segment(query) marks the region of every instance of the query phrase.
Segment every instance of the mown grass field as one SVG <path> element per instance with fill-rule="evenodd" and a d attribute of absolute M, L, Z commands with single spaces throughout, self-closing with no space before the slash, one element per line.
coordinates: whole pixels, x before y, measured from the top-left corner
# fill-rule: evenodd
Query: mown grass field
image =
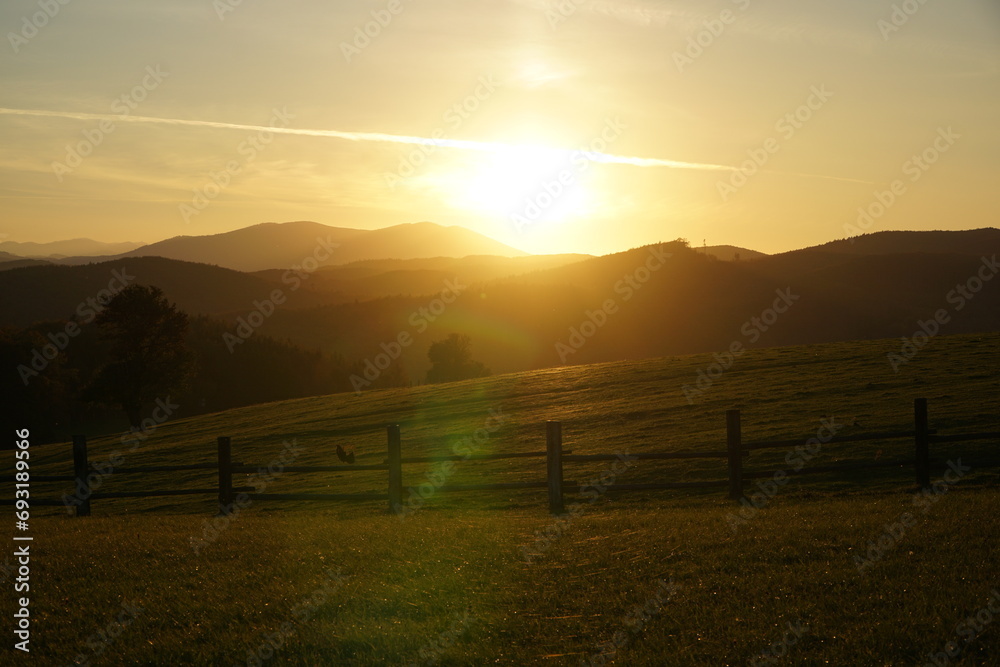
<path fill-rule="evenodd" d="M 92 518 L 70 518 L 63 510 L 35 508 L 32 515 L 32 662 L 70 665 L 77 656 L 94 664 L 432 664 L 659 664 L 807 664 L 922 665 L 947 647 L 961 652 L 947 664 L 996 664 L 1000 659 L 1000 624 L 980 623 L 972 642 L 961 619 L 981 613 L 1000 584 L 995 570 L 1000 544 L 998 441 L 935 445 L 931 475 L 938 479 L 958 457 L 972 470 L 930 501 L 914 495 L 913 468 L 797 478 L 734 528 L 737 505 L 724 499 L 722 490 L 695 493 L 655 492 L 602 495 L 592 503 L 574 487 L 566 502 L 582 501 L 582 511 L 562 524 L 547 515 L 544 490 L 432 495 L 417 512 L 402 518 L 385 514 L 385 503 L 256 502 L 225 522 L 214 523 L 215 498 L 95 500 Z M 726 408 L 742 409 L 744 439 L 814 437 L 824 419 L 844 424 L 839 434 L 912 428 L 912 398 L 927 397 L 932 427 L 942 433 L 1000 430 L 1000 335 L 939 337 L 895 374 L 884 355 L 898 350 L 899 341 L 875 341 L 749 351 L 690 405 L 681 390 L 713 361 L 709 355 L 553 369 L 446 385 L 287 401 L 163 424 L 132 453 L 115 437 L 91 438 L 91 461 L 100 463 L 119 450 L 126 466 L 214 461 L 216 436 L 231 435 L 235 460 L 265 465 L 281 456 L 284 442 L 297 442 L 297 464 L 334 463 L 334 443 L 354 445 L 360 464 L 384 460 L 386 423 L 401 424 L 404 455 L 448 452 L 454 442 L 504 418 L 479 451 L 544 450 L 544 420 L 563 421 L 565 448 L 582 453 L 722 448 Z M 279 473 L 266 491 L 384 492 L 384 471 L 335 474 Z M 544 458 L 457 464 L 448 483 L 544 479 Z M 620 482 L 725 478 L 723 460 L 686 463 L 640 461 L 617 477 Z M 824 444 L 811 465 L 909 457 L 912 442 L 839 443 Z M 216 485 L 212 472 L 131 476 L 110 474 L 102 491 Z M 37 474 L 70 472 L 67 445 L 35 448 L 31 468 Z M 605 464 L 566 464 L 566 478 L 583 484 L 608 468 Z M 435 464 L 405 465 L 404 487 L 431 481 Z M 748 469 L 782 468 L 785 451 L 753 453 Z M 56 498 L 72 485 L 37 483 L 34 492 Z M 5 619 L 13 614 L 13 592 L 2 597 Z M 854 557 L 874 557 L 860 570 Z"/>

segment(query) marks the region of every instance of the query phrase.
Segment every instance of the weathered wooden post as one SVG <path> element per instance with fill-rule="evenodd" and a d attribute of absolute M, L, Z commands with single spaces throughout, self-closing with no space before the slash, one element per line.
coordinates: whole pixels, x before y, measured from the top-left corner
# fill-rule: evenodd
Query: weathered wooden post
<path fill-rule="evenodd" d="M 76 488 L 75 493 L 78 500 L 76 504 L 76 517 L 89 516 L 91 512 L 90 501 L 91 492 L 88 481 L 89 467 L 86 436 L 82 435 L 73 435 L 73 452 L 75 484 Z"/>
<path fill-rule="evenodd" d="M 220 515 L 225 515 L 229 514 L 233 507 L 232 473 L 231 442 L 230 437 L 225 436 L 221 436 L 217 438 L 218 448 L 218 464 L 219 486 L 219 494 L 218 498 Z"/>
<path fill-rule="evenodd" d="M 563 497 L 563 476 L 561 423 L 557 421 L 546 421 L 547 454 L 547 476 L 550 513 L 557 515 L 564 514 Z"/>
<path fill-rule="evenodd" d="M 727 440 L 729 483 L 729 499 L 738 500 L 743 497 L 743 476 L 741 430 L 741 420 L 740 409 L 732 409 L 726 411 Z"/>
<path fill-rule="evenodd" d="M 915 440 L 915 468 L 917 485 L 922 489 L 930 489 L 929 436 L 929 429 L 927 399 L 918 397 L 914 402 Z"/>
<path fill-rule="evenodd" d="M 393 514 L 398 514 L 402 512 L 402 497 L 403 493 L 400 430 L 399 424 L 387 425 L 388 447 L 388 490 L 389 512 Z"/>

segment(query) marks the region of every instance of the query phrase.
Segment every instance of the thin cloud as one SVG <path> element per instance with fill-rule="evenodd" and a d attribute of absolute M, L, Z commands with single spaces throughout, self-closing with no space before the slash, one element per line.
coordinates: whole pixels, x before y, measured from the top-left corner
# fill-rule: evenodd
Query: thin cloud
<path fill-rule="evenodd" d="M 495 142 L 442 138 L 433 138 L 382 133 L 263 126 L 212 121 L 139 116 L 27 109 L 0 108 L 0 115 L 43 117 L 88 121 L 107 121 L 235 130 L 338 139 L 357 142 L 375 142 L 430 146 L 489 152 L 528 150 L 544 150 L 567 155 L 582 155 L 593 162 L 628 165 L 640 167 L 662 167 L 679 169 L 734 172 L 740 168 L 727 165 L 619 155 L 593 151 L 581 151 Z M 772 173 L 850 182 L 869 183 L 860 180 L 828 175 L 762 170 Z"/>

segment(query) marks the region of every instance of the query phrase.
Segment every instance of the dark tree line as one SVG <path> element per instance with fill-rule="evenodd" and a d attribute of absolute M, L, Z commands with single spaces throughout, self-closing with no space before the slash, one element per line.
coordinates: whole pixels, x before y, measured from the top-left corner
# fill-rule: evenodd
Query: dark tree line
<path fill-rule="evenodd" d="M 257 332 L 231 351 L 223 336 L 232 326 L 206 317 L 190 317 L 176 308 L 157 287 L 132 284 L 117 292 L 89 326 L 75 321 L 48 322 L 25 329 L 0 328 L 0 399 L 4 406 L 2 423 L 8 430 L 29 427 L 36 441 L 62 439 L 74 433 L 94 434 L 123 431 L 122 412 L 130 429 L 140 429 L 157 405 L 169 404 L 172 418 L 286 399 L 351 391 L 350 377 L 364 372 L 363 364 L 270 338 Z M 426 376 L 429 383 L 447 382 L 490 375 L 489 369 L 471 357 L 471 338 L 453 333 L 445 339 L 432 343 L 427 353 L 432 365 Z M 374 388 L 410 385 L 405 372 L 396 361 L 370 385 Z"/>
<path fill-rule="evenodd" d="M 472 359 L 471 350 L 471 340 L 470 336 L 453 333 L 443 340 L 432 343 L 428 351 L 428 357 L 433 365 L 427 374 L 427 383 L 441 383 L 488 376 L 492 373 L 485 365 Z"/>
<path fill-rule="evenodd" d="M 169 303 L 158 288 L 134 285 L 120 291 L 92 324 L 83 327 L 67 321 L 40 323 L 26 329 L 0 328 L 0 399 L 4 406 L 0 419 L 7 430 L 29 427 L 37 441 L 65 438 L 75 432 L 106 433 L 139 426 L 157 400 L 168 400 L 179 406 L 172 418 L 279 400 L 350 391 L 349 376 L 362 370 L 360 364 L 256 333 L 230 354 L 221 336 L 232 326 L 204 317 L 189 317 Z M 406 384 L 397 372 L 381 379 L 381 384 Z"/>

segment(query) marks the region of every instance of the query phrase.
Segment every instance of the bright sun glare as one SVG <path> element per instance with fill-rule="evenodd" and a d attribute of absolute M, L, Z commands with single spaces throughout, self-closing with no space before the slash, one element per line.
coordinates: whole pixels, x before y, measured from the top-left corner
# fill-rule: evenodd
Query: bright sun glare
<path fill-rule="evenodd" d="M 589 164 L 574 152 L 536 146 L 516 145 L 477 155 L 457 179 L 457 202 L 461 207 L 481 213 L 504 218 L 513 224 L 519 219 L 523 225 L 546 222 L 559 222 L 587 213 L 594 201 L 594 193 L 588 182 Z"/>

